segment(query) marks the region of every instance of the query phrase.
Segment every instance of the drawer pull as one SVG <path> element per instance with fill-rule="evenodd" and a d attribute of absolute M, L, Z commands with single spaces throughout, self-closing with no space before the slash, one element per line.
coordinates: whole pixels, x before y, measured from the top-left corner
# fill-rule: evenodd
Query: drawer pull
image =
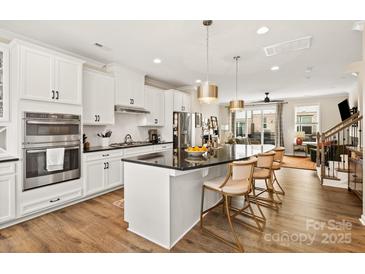
<path fill-rule="evenodd" d="M 50 203 L 54 203 L 55 202 L 60 201 L 60 198 L 56 198 L 58 199 L 54 199 L 50 200 Z"/>
<path fill-rule="evenodd" d="M 104 154 L 101 156 L 106 157 L 110 156 L 108 155 L 110 154 Z"/>

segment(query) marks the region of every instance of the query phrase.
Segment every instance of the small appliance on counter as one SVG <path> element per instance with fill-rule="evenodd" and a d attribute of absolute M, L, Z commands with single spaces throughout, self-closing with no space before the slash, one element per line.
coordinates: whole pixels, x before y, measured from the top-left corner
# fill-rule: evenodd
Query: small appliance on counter
<path fill-rule="evenodd" d="M 160 137 L 158 133 L 158 130 L 156 129 L 149 129 L 148 132 L 148 138 L 149 142 L 153 143 L 154 144 L 158 143 L 160 139 Z"/>

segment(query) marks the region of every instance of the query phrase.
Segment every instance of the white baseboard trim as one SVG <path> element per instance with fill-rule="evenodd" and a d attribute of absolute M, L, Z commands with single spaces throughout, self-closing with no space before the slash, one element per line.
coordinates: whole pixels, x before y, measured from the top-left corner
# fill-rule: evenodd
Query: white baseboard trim
<path fill-rule="evenodd" d="M 359 220 L 364 227 L 365 225 L 365 214 L 363 214 Z"/>

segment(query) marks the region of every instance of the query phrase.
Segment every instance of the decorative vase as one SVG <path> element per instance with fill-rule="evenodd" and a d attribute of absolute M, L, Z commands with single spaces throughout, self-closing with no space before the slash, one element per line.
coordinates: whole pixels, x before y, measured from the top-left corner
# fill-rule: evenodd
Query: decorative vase
<path fill-rule="evenodd" d="M 302 145 L 303 141 L 302 138 L 298 137 L 296 139 L 296 144 L 298 145 Z"/>

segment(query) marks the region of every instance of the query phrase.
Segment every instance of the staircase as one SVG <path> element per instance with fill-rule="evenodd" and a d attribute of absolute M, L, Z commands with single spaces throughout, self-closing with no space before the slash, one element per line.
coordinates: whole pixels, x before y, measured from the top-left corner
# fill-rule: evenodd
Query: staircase
<path fill-rule="evenodd" d="M 316 159 L 317 173 L 320 179 L 322 185 L 346 188 L 348 187 L 348 178 L 349 166 L 348 157 L 350 148 L 356 148 L 362 150 L 362 115 L 358 112 L 325 132 L 317 133 L 317 144 Z"/>

